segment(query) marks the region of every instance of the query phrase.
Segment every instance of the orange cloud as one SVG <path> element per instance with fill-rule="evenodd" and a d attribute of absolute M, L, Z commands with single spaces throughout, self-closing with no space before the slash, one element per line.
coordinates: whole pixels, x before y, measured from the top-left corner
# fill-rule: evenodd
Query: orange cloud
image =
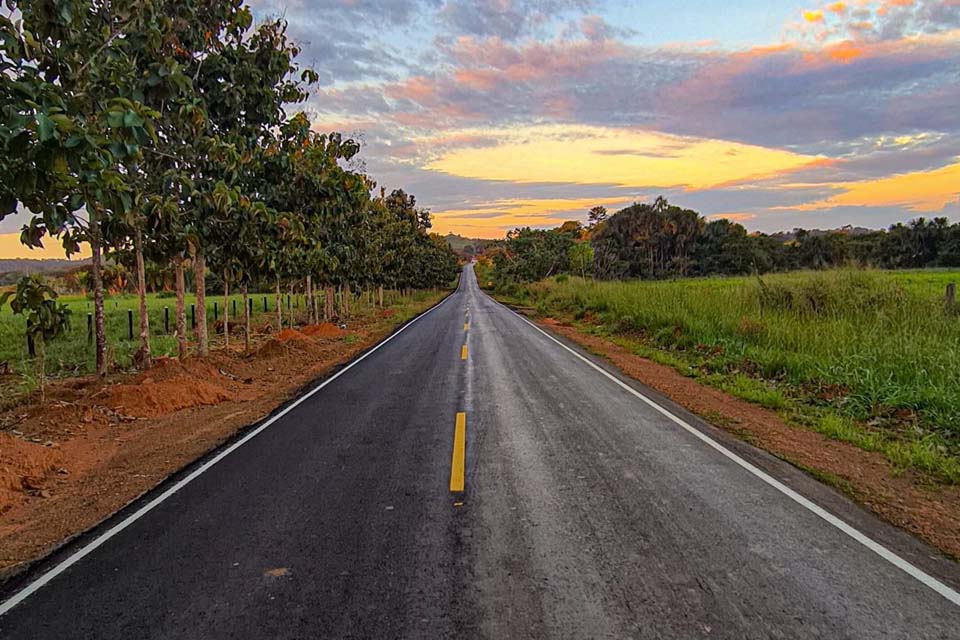
<path fill-rule="evenodd" d="M 960 162 L 933 170 L 898 174 L 882 178 L 852 182 L 834 183 L 827 185 L 841 192 L 824 200 L 788 207 L 779 207 L 777 209 L 809 211 L 845 206 L 874 207 L 884 206 L 893 207 L 902 207 L 914 212 L 933 213 L 941 211 L 948 204 L 960 200 Z"/>
<path fill-rule="evenodd" d="M 841 1 L 835 2 L 826 6 L 826 10 L 836 14 L 843 14 L 846 10 L 846 3 Z"/>
<path fill-rule="evenodd" d="M 826 48 L 825 51 L 828 57 L 832 60 L 843 63 L 848 63 L 857 58 L 861 57 L 864 52 L 862 48 L 854 45 L 848 40 L 843 42 Z"/>
<path fill-rule="evenodd" d="M 496 138 L 499 144 L 484 147 L 455 149 L 442 154 L 426 165 L 426 169 L 467 178 L 525 183 L 546 182 L 581 184 L 615 184 L 628 187 L 682 188 L 697 190 L 723 185 L 737 184 L 759 178 L 782 174 L 808 167 L 826 159 L 782 150 L 721 140 L 670 135 L 652 131 L 593 126 L 557 124 L 515 127 L 492 130 L 469 130 L 461 133 Z"/>
<path fill-rule="evenodd" d="M 629 206 L 635 199 L 595 197 L 583 197 L 570 199 L 504 199 L 485 202 L 468 209 L 448 209 L 433 212 L 433 226 L 432 231 L 443 234 L 451 232 L 467 233 L 471 236 L 489 238 L 502 237 L 505 230 L 526 226 L 557 226 L 568 220 L 584 220 L 589 209 L 598 205 L 614 210 Z"/>
<path fill-rule="evenodd" d="M 742 222 L 756 218 L 756 214 L 741 212 L 732 212 L 730 213 L 720 213 L 707 216 L 710 219 L 714 220 L 725 219 L 737 222 Z"/>

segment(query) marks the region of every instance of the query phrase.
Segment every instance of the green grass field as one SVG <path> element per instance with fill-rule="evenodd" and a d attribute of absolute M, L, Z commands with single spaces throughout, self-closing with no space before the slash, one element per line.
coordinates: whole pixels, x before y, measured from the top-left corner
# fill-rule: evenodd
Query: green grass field
<path fill-rule="evenodd" d="M 610 336 L 640 354 L 674 366 L 681 372 L 782 413 L 791 423 L 808 425 L 830 436 L 886 453 L 899 466 L 923 469 L 951 482 L 960 482 L 960 314 L 945 310 L 944 293 L 947 283 L 960 281 L 960 271 L 933 270 L 894 272 L 839 270 L 824 272 L 802 272 L 755 277 L 597 283 L 564 276 L 525 287 L 513 285 L 504 294 L 507 299 L 535 307 L 542 313 L 592 321 L 583 323 L 592 331 Z"/>
<path fill-rule="evenodd" d="M 71 327 L 68 334 L 51 342 L 47 347 L 46 372 L 53 377 L 93 372 L 94 364 L 94 346 L 87 333 L 87 315 L 93 313 L 92 300 L 79 296 L 62 296 L 58 299 L 71 309 Z M 122 367 L 129 366 L 139 345 L 138 298 L 132 295 L 108 296 L 105 302 L 105 326 L 108 348 L 108 360 Z M 34 385 L 35 363 L 29 358 L 24 332 L 25 318 L 12 313 L 8 304 L 0 309 L 0 362 L 8 362 L 13 371 L 19 374 L 17 384 L 21 391 L 29 389 Z M 148 310 L 151 339 L 151 350 L 154 355 L 172 355 L 176 353 L 177 345 L 173 332 L 175 328 L 175 298 L 151 293 L 148 297 Z M 250 294 L 254 311 L 251 323 L 258 325 L 275 320 L 275 300 L 272 294 Z M 223 297 L 207 295 L 208 334 L 215 343 L 222 343 L 222 336 L 213 333 L 214 301 L 218 306 L 217 318 L 223 319 Z M 404 298 L 391 291 L 390 296 L 393 303 L 400 306 L 399 315 L 403 314 L 405 308 L 434 295 L 430 292 L 415 292 L 412 298 Z M 290 298 L 290 304 L 298 322 L 303 322 L 306 316 L 304 295 Z M 230 321 L 242 321 L 242 295 L 231 296 Z M 187 335 L 192 341 L 191 318 L 191 307 L 196 301 L 193 295 L 186 296 Z M 129 340 L 128 327 L 128 310 L 133 310 L 134 338 Z M 362 312 L 367 309 L 364 298 L 354 304 L 352 311 Z M 282 298 L 285 326 L 289 320 L 286 294 Z M 169 333 L 164 330 L 165 307 L 169 309 Z M 267 298 L 268 312 L 264 314 L 263 297 Z M 234 335 L 233 339 L 242 341 L 242 336 Z M 234 301 L 238 315 L 233 314 Z"/>

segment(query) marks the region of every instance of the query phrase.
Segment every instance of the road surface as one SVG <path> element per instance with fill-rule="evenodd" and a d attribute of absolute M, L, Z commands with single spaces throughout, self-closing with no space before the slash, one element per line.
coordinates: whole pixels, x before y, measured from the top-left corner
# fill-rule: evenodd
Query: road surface
<path fill-rule="evenodd" d="M 781 462 L 725 437 L 637 385 L 624 382 L 481 293 L 468 266 L 458 291 L 348 369 L 179 484 L 170 484 L 44 564 L 7 594 L 0 629 L 3 639 L 139 638 L 959 638 L 958 569 L 909 537 L 886 526 Z"/>

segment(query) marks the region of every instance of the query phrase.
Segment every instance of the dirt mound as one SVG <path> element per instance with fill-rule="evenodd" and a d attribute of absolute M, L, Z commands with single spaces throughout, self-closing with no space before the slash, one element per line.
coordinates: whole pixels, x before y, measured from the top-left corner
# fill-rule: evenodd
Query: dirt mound
<path fill-rule="evenodd" d="M 306 338 L 304 334 L 297 330 L 289 328 L 286 328 L 277 333 L 276 340 L 283 342 L 302 340 Z"/>
<path fill-rule="evenodd" d="M 22 499 L 26 493 L 41 492 L 47 477 L 61 467 L 63 463 L 60 449 L 26 441 L 0 432 L 0 515 Z"/>
<path fill-rule="evenodd" d="M 275 336 L 265 343 L 255 352 L 258 358 L 273 358 L 287 355 L 294 351 L 303 353 L 307 355 L 316 355 L 320 349 L 318 344 L 310 337 L 294 329 L 284 329 Z"/>
<path fill-rule="evenodd" d="M 189 358 L 182 363 L 175 358 L 161 357 L 153 359 L 153 366 L 137 376 L 137 380 L 140 384 L 145 383 L 176 380 L 185 376 L 192 376 L 202 379 L 215 380 L 220 376 L 216 365 L 208 359 Z"/>
<path fill-rule="evenodd" d="M 157 380 L 147 376 L 137 384 L 119 384 L 106 387 L 92 397 L 97 402 L 124 416 L 141 418 L 162 416 L 186 408 L 205 405 L 212 405 L 224 401 L 233 399 L 233 394 L 215 383 L 187 374 L 180 374 L 161 380 Z"/>
<path fill-rule="evenodd" d="M 328 322 L 318 324 L 305 326 L 302 330 L 302 334 L 313 337 L 332 338 L 338 338 L 348 333 L 333 324 Z"/>

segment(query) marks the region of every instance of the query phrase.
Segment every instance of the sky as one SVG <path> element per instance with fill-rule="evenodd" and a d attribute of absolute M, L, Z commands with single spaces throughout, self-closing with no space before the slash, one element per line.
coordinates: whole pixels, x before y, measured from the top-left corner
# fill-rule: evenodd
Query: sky
<path fill-rule="evenodd" d="M 300 61 L 318 70 L 321 80 L 305 107 L 321 131 L 337 130 L 361 138 L 366 169 L 385 189 L 404 188 L 432 212 L 435 232 L 497 238 L 516 226 L 550 227 L 585 215 L 596 204 L 612 210 L 660 196 L 712 218 L 729 217 L 752 230 L 771 231 L 851 225 L 879 228 L 921 216 L 960 217 L 960 0 L 740 1 L 512 0 L 252 0 L 257 18 L 282 15 L 303 50 Z M 23 220 L 0 221 L 0 234 L 17 230 Z M 0 256 L 9 250 L 0 235 Z"/>

